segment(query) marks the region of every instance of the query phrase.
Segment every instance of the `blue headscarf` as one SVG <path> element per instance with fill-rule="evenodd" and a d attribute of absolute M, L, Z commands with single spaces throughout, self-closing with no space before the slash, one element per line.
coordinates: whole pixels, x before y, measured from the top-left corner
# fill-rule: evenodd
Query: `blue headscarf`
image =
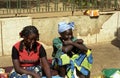
<path fill-rule="evenodd" d="M 61 33 L 67 30 L 72 29 L 73 31 L 74 27 L 74 22 L 68 22 L 70 23 L 63 22 L 59 22 L 58 25 L 58 32 Z"/>

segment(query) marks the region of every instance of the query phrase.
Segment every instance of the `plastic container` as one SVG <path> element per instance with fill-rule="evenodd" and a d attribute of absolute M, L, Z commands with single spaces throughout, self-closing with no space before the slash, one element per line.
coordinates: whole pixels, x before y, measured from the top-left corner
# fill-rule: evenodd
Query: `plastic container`
<path fill-rule="evenodd" d="M 110 76 L 112 76 L 116 71 L 120 71 L 120 69 L 115 68 L 111 68 L 109 69 L 104 69 L 103 68 L 102 73 L 104 77 L 105 78 L 110 78 Z"/>

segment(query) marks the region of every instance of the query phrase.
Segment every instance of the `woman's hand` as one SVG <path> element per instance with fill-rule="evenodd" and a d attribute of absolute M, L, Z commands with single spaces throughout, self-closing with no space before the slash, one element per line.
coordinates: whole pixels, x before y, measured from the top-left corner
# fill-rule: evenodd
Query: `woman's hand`
<path fill-rule="evenodd" d="M 30 71 L 23 69 L 20 65 L 20 63 L 18 59 L 14 59 L 13 61 L 12 59 L 14 67 L 16 72 L 20 74 L 26 74 L 32 76 L 34 78 L 41 78 L 40 75 L 32 71 Z"/>
<path fill-rule="evenodd" d="M 47 60 L 47 59 L 46 55 L 45 57 L 42 57 L 41 60 L 41 64 L 44 71 L 47 77 L 48 78 L 52 78 L 52 77 L 49 64 Z"/>
<path fill-rule="evenodd" d="M 71 45 L 73 43 L 72 40 L 66 40 L 68 41 L 63 41 L 63 45 Z"/>
<path fill-rule="evenodd" d="M 82 44 L 83 44 L 84 41 L 81 39 L 77 39 L 75 42 L 75 43 Z"/>
<path fill-rule="evenodd" d="M 41 78 L 41 76 L 39 74 L 35 73 L 33 74 L 33 78 Z"/>

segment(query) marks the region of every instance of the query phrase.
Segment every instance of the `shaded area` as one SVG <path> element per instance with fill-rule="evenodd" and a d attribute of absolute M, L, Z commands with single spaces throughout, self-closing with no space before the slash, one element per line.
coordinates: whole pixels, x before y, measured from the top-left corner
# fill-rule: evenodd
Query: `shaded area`
<path fill-rule="evenodd" d="M 119 41 L 116 37 L 116 39 L 112 40 L 111 44 L 112 42 L 112 46 L 113 45 L 119 48 L 120 50 L 120 39 Z"/>
<path fill-rule="evenodd" d="M 119 48 L 120 50 L 120 29 L 119 27 L 115 33 L 115 37 L 117 37 L 115 39 L 111 41 L 111 44 Z"/>

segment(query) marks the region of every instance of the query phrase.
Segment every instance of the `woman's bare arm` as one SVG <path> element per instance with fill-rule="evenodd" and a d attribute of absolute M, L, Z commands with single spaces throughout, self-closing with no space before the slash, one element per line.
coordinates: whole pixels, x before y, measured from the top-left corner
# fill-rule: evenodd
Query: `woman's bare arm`
<path fill-rule="evenodd" d="M 50 68 L 49 64 L 47 60 L 47 57 L 42 57 L 41 60 L 42 66 L 47 77 L 48 78 L 52 78 Z"/>

